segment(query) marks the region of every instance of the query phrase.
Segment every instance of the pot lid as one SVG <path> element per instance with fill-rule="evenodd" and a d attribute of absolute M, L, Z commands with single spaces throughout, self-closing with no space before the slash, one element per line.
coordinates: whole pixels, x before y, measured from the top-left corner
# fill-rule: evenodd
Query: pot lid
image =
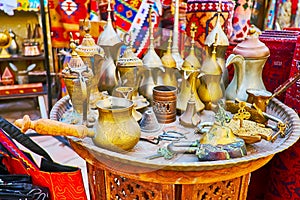
<path fill-rule="evenodd" d="M 142 60 L 137 57 L 133 51 L 132 46 L 128 44 L 128 45 L 124 52 L 122 57 L 119 58 L 117 62 L 117 66 L 124 67 L 131 67 L 129 66 L 136 67 L 143 66 L 143 64 Z"/>
<path fill-rule="evenodd" d="M 157 54 L 154 48 L 154 43 L 153 28 L 151 20 L 150 19 L 149 25 L 150 45 L 149 45 L 147 53 L 144 56 L 142 60 L 144 66 L 146 70 L 156 69 L 154 68 L 160 69 L 164 72 L 166 70 L 164 70 L 162 62 L 160 58 Z M 150 6 L 149 15 L 151 12 L 151 8 Z"/>
<path fill-rule="evenodd" d="M 233 49 L 233 53 L 236 54 L 242 55 L 243 57 L 250 58 L 255 58 L 266 57 L 270 55 L 270 53 L 269 49 L 264 43 L 259 40 L 259 36 L 253 24 L 249 30 L 249 33 L 245 40 L 240 43 Z"/>
<path fill-rule="evenodd" d="M 121 45 L 122 43 L 121 39 L 120 38 L 116 32 L 113 26 L 111 18 L 111 6 L 110 1 L 108 1 L 108 5 L 107 12 L 108 12 L 107 23 L 103 31 L 100 35 L 98 39 L 97 44 L 102 47 L 112 47 L 116 45 Z"/>
<path fill-rule="evenodd" d="M 69 67 L 72 68 L 77 68 L 81 67 L 85 65 L 82 59 L 75 50 L 77 46 L 76 45 L 74 40 L 72 38 L 70 42 L 70 47 L 72 50 L 71 54 L 71 58 L 69 62 L 68 63 Z"/>
<path fill-rule="evenodd" d="M 78 47 L 74 50 L 78 53 L 79 56 L 87 57 L 91 57 L 95 55 L 96 54 L 100 54 L 103 58 L 104 56 L 104 50 L 98 45 L 97 45 L 92 37 L 89 33 L 90 29 L 90 23 L 88 20 L 87 25 L 88 26 L 84 26 L 84 27 L 86 34 L 85 34 L 81 44 L 77 46 Z"/>
<path fill-rule="evenodd" d="M 196 71 L 200 69 L 201 67 L 200 61 L 198 59 L 195 54 L 194 47 L 195 42 L 194 39 L 196 30 L 197 32 L 197 28 L 195 24 L 196 23 L 192 23 L 191 28 L 191 36 L 192 38 L 190 52 L 188 56 L 185 59 L 182 66 L 182 70 L 187 71 Z"/>

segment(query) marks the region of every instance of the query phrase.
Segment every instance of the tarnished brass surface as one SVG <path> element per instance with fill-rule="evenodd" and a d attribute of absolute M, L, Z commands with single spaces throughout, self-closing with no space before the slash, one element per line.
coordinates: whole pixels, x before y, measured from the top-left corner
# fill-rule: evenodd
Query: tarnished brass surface
<path fill-rule="evenodd" d="M 254 26 L 253 24 L 249 30 L 249 34 L 248 35 L 243 42 L 238 43 L 238 44 L 233 50 L 233 54 L 241 55 L 242 56 L 249 59 L 251 58 L 254 59 L 260 58 L 269 57 L 270 53 L 270 51 L 268 47 L 262 42 L 259 40 L 259 36 Z"/>
<path fill-rule="evenodd" d="M 247 144 L 252 144 L 261 141 L 261 139 L 266 139 L 264 140 L 270 141 L 273 133 L 273 131 L 271 128 L 267 128 L 262 124 L 257 123 L 253 121 L 248 120 L 244 120 L 243 123 L 243 127 L 240 127 L 240 122 L 237 120 L 232 120 L 226 125 L 228 125 L 235 135 L 243 139 Z"/>
<path fill-rule="evenodd" d="M 262 73 L 264 65 L 268 57 L 266 57 L 255 59 L 249 59 L 245 58 L 240 55 L 236 55 L 232 54 L 227 58 L 226 62 L 226 66 L 233 64 L 235 70 L 234 71 L 234 75 L 232 81 L 231 81 L 226 89 L 225 93 L 226 99 L 230 100 L 234 100 L 236 98 L 241 99 L 239 100 L 246 101 L 248 97 L 248 96 L 246 92 L 247 89 L 259 89 L 266 90 L 265 86 L 262 79 Z"/>
<path fill-rule="evenodd" d="M 99 117 L 93 128 L 88 128 L 83 125 L 72 125 L 50 119 L 39 119 L 32 122 L 27 114 L 21 119 L 15 120 L 15 125 L 21 129 L 21 131 L 25 132 L 29 129 L 35 130 L 41 134 L 48 135 L 53 135 L 72 136 L 80 138 L 90 137 L 97 146 L 117 152 L 122 152 L 130 150 L 136 145 L 139 140 L 141 133 L 139 125 L 132 115 L 133 103 L 132 101 L 122 98 L 111 97 L 106 99 L 98 101 L 97 105 L 98 107 Z"/>
<path fill-rule="evenodd" d="M 272 96 L 272 93 L 268 91 L 264 90 L 251 89 L 247 89 L 246 91 L 248 95 L 247 102 L 253 104 L 255 104 L 261 111 L 265 112 L 266 110 L 267 104 L 269 100 Z"/>
<path fill-rule="evenodd" d="M 77 53 L 81 58 L 86 65 L 92 70 L 93 74 L 93 75 L 90 79 L 90 98 L 89 102 L 90 106 L 94 108 L 97 101 L 103 97 L 99 91 L 97 86 L 100 77 L 100 73 L 104 59 L 104 50 L 98 45 L 97 45 L 92 37 L 89 32 L 90 32 L 91 25 L 89 20 L 85 20 L 81 23 L 83 23 L 83 28 L 85 32 L 85 34 L 81 44 L 77 46 L 75 50 Z"/>
<path fill-rule="evenodd" d="M 215 107 L 217 103 L 220 99 L 224 97 L 224 86 L 222 83 L 222 69 L 216 59 L 216 44 L 214 44 L 213 47 L 212 55 L 204 60 L 201 70 L 202 72 L 199 76 L 200 80 L 200 84 L 198 87 L 198 94 L 202 102 L 204 102 L 206 109 L 212 109 L 212 107 Z"/>
<path fill-rule="evenodd" d="M 67 66 L 63 69 L 62 74 L 64 81 L 66 85 L 67 91 L 71 98 L 72 103 L 74 108 L 73 111 L 73 115 L 71 121 L 72 124 L 88 124 L 88 120 L 89 102 L 90 98 L 91 82 L 93 75 L 92 69 L 85 65 L 80 57 L 75 50 L 76 46 L 74 41 L 71 37 L 70 47 L 72 48 L 71 58 Z"/>
<path fill-rule="evenodd" d="M 187 75 L 187 73 L 189 74 L 187 78 L 182 80 L 180 92 L 178 94 L 177 106 L 176 106 L 178 111 L 180 112 L 184 112 L 186 110 L 188 103 L 188 102 L 192 97 L 194 102 L 195 100 L 195 108 L 196 112 L 198 112 L 202 111 L 205 107 L 205 106 L 199 97 L 199 94 L 198 96 L 196 85 L 199 84 L 199 79 L 197 79 L 199 72 L 186 72 Z"/>
<path fill-rule="evenodd" d="M 132 46 L 128 44 L 122 56 L 118 60 L 116 65 L 117 65 L 116 71 L 118 80 L 118 87 L 131 87 L 133 91 L 131 92 L 131 96 L 137 96 L 138 94 L 138 89 L 139 85 L 138 84 L 140 81 L 139 70 L 143 65 L 143 64 L 142 60 L 137 57 L 134 53 L 132 49 Z"/>
<path fill-rule="evenodd" d="M 139 125 L 132 115 L 133 103 L 132 101 L 122 98 L 111 97 L 103 100 L 98 101 L 97 106 L 98 107 L 99 117 L 94 127 L 95 131 L 95 135 L 92 141 L 97 145 L 109 149 L 113 151 L 119 151 L 130 150 L 136 145 L 140 138 L 141 132 Z"/>
<path fill-rule="evenodd" d="M 142 76 L 141 82 L 139 85 L 139 93 L 145 97 L 151 104 L 153 99 L 152 96 L 152 91 L 153 87 L 162 83 L 157 82 L 161 80 L 163 80 L 161 79 L 159 71 L 165 72 L 162 62 L 160 58 L 157 54 L 154 48 L 154 43 L 153 28 L 151 20 L 149 22 L 149 26 L 150 44 L 147 52 L 142 59 L 144 68 L 141 72 L 141 76 Z M 152 9 L 150 6 L 149 13 L 151 19 L 151 15 Z"/>

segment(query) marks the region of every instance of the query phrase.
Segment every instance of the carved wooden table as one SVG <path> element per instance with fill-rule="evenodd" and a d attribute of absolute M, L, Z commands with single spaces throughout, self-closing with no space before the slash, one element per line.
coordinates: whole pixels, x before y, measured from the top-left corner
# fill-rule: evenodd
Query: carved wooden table
<path fill-rule="evenodd" d="M 135 199 L 168 200 L 224 199 L 241 200 L 246 199 L 247 195 L 248 184 L 250 180 L 250 174 L 270 161 L 275 154 L 284 150 L 292 145 L 298 140 L 300 133 L 300 124 L 298 115 L 291 109 L 275 99 L 269 104 L 267 112 L 279 118 L 288 123 L 287 134 L 286 138 L 279 138 L 273 143 L 262 141 L 258 143 L 247 146 L 247 155 L 243 157 L 226 160 L 199 162 L 195 156 L 190 154 L 181 154 L 170 160 L 166 160 L 162 158 L 151 160 L 144 158 L 148 155 L 152 155 L 157 150 L 157 146 L 141 141 L 136 146 L 132 151 L 125 153 L 118 153 L 98 147 L 94 145 L 91 138 L 79 139 L 71 137 L 69 139 L 70 143 L 73 148 L 87 163 L 88 176 L 91 199 L 120 199 L 130 200 Z M 50 118 L 57 120 L 61 118 L 63 114 L 70 106 L 66 97 L 57 102 L 50 114 Z M 166 145 L 163 142 L 160 146 Z"/>

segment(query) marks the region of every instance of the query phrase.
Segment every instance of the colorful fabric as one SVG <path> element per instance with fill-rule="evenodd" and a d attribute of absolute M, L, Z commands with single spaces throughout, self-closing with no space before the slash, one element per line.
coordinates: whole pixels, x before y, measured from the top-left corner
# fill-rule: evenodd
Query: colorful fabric
<path fill-rule="evenodd" d="M 88 6 L 89 0 L 49 0 L 49 7 L 51 26 L 52 46 L 55 48 L 63 48 L 69 46 L 70 37 L 70 33 L 72 33 L 75 40 L 79 37 L 79 19 L 87 19 L 88 15 Z"/>
<path fill-rule="evenodd" d="M 149 16 L 149 9 L 151 4 L 153 7 L 153 14 L 152 21 L 154 26 L 158 26 L 158 21 L 160 10 L 157 2 L 153 2 L 152 5 L 151 2 L 140 0 L 130 0 L 126 1 L 124 0 L 116 1 L 114 8 L 115 12 L 115 23 L 117 30 L 126 33 L 131 33 L 131 40 L 133 43 L 133 47 L 136 51 L 136 56 L 141 57 L 145 52 L 149 44 L 149 20 L 148 22 Z"/>
<path fill-rule="evenodd" d="M 90 21 L 100 21 L 99 12 L 99 6 L 98 1 L 94 0 L 91 0 L 90 3 Z"/>
<path fill-rule="evenodd" d="M 299 80 L 289 88 L 287 89 L 286 96 L 284 103 L 295 110 L 300 116 L 300 80 Z M 295 46 L 294 56 L 290 73 L 289 77 L 292 77 L 299 73 L 300 67 L 300 36 L 298 36 L 297 39 L 296 48 Z M 299 32 L 300 30 L 300 29 L 294 28 L 297 29 Z M 300 174 L 299 176 L 299 181 L 300 179 Z M 300 187 L 300 182 L 299 184 L 299 189 Z"/>
<path fill-rule="evenodd" d="M 217 12 L 219 5 L 219 0 L 188 0 L 187 3 L 187 16 L 186 14 L 187 19 L 186 32 L 190 38 L 190 27 L 193 22 L 197 27 L 197 31 L 195 34 L 195 41 L 196 41 L 203 45 L 206 37 L 214 27 L 216 22 L 217 16 Z M 232 29 L 232 24 L 231 24 L 233 13 L 234 7 L 234 3 L 231 1 L 222 1 L 221 11 L 222 9 L 221 18 L 221 23 L 223 27 L 224 31 L 228 37 L 231 35 Z"/>
<path fill-rule="evenodd" d="M 269 30 L 273 29 L 275 21 L 275 14 L 276 4 L 276 0 L 271 0 L 269 4 L 269 7 L 267 11 L 267 17 L 265 19 L 265 30 Z"/>
<path fill-rule="evenodd" d="M 235 0 L 235 6 L 233 19 L 232 24 L 233 28 L 233 32 L 230 38 L 230 41 L 235 42 L 239 42 L 245 39 L 246 35 L 247 36 L 250 25 L 251 12 L 252 4 L 252 0 Z"/>
<path fill-rule="evenodd" d="M 50 200 L 72 200 L 76 199 L 81 200 L 86 200 L 87 198 L 84 187 L 82 176 L 81 169 L 77 167 L 70 167 L 58 164 L 50 160 L 43 159 L 40 167 L 33 161 L 27 157 L 25 153 L 19 149 L 17 145 L 13 142 L 11 137 L 7 136 L 3 129 L 0 129 L 0 138 L 1 144 L 5 149 L 8 153 L 0 151 L 3 158 L 2 162 L 6 167 L 10 174 L 23 174 L 30 175 L 32 179 L 33 184 L 44 187 L 49 189 L 50 193 Z M 48 169 L 42 169 L 43 163 L 48 163 Z M 30 140 L 32 146 L 33 141 Z M 16 134 L 15 132 L 10 134 Z M 21 132 L 17 134 L 23 134 Z M 25 144 L 26 140 L 23 140 Z M 51 166 L 53 168 L 50 170 Z"/>

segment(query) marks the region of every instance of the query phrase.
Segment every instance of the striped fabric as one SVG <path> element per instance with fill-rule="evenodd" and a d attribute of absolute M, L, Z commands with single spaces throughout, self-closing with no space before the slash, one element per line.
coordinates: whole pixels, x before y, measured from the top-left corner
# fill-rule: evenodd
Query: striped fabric
<path fill-rule="evenodd" d="M 153 9 L 152 18 L 153 26 L 157 26 L 160 13 L 161 13 L 161 6 L 159 1 L 144 0 L 120 0 L 115 2 L 114 11 L 116 26 L 118 30 L 124 33 L 131 32 L 131 40 L 133 43 L 133 47 L 135 50 L 138 57 L 141 57 L 146 51 L 149 44 L 149 9 L 151 5 Z"/>

